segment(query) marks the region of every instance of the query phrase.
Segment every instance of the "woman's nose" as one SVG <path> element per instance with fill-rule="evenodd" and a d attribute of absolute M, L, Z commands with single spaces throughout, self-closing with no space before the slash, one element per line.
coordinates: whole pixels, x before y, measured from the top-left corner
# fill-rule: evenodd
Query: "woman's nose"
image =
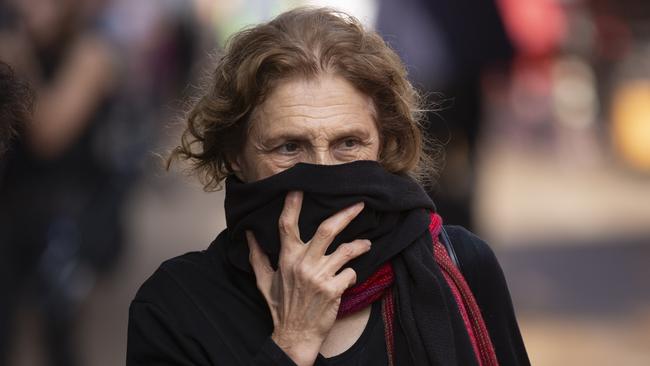
<path fill-rule="evenodd" d="M 311 159 L 313 161 L 309 162 L 313 164 L 326 165 L 333 165 L 337 164 L 337 163 L 330 153 L 328 149 L 319 149 L 315 150 Z"/>

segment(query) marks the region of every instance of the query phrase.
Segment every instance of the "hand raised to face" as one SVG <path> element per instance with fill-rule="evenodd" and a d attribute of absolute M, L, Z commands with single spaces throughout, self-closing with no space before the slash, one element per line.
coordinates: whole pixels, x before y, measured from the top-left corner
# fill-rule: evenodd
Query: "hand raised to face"
<path fill-rule="evenodd" d="M 318 354 L 321 346 L 335 322 L 343 292 L 356 283 L 356 273 L 350 267 L 338 272 L 347 262 L 367 252 L 372 244 L 367 240 L 357 240 L 340 245 L 331 255 L 324 255 L 327 249 L 337 235 L 363 210 L 364 204 L 361 202 L 342 210 L 322 222 L 312 239 L 305 243 L 300 239 L 298 224 L 302 202 L 302 192 L 290 192 L 285 199 L 285 204 L 278 223 L 281 242 L 281 249 L 277 272 L 273 270 L 267 257 L 261 249 L 252 232 L 246 233 L 250 251 L 250 261 L 256 276 L 257 286 L 267 302 L 273 319 L 274 327 L 272 338 L 298 365 L 312 365 Z"/>

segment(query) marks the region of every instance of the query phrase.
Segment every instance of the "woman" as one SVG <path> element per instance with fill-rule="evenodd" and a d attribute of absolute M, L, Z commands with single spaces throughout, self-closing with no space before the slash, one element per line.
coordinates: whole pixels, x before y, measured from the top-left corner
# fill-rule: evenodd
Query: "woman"
<path fill-rule="evenodd" d="M 402 62 L 377 34 L 364 29 L 354 18 L 330 10 L 301 8 L 282 14 L 274 20 L 236 34 L 214 70 L 211 83 L 189 113 L 187 131 L 175 155 L 191 160 L 209 189 L 218 187 L 225 178 L 227 227 L 205 251 L 190 253 L 166 262 L 144 284 L 131 304 L 127 364 L 262 365 L 518 365 L 529 364 L 501 270 L 488 246 L 463 228 L 447 228 L 453 244 L 447 252 L 441 240 L 441 221 L 433 205 L 418 183 L 431 174 L 433 163 L 426 153 L 428 143 L 421 133 L 419 97 L 409 83 Z M 452 259 L 454 251 L 459 258 L 458 268 Z"/>

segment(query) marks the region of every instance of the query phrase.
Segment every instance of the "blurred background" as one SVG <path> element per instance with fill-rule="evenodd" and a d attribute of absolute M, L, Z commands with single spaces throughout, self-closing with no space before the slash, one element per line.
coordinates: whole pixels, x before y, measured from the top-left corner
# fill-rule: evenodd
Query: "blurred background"
<path fill-rule="evenodd" d="M 0 5 L 0 60 L 11 65 L 17 76 L 29 82 L 38 96 L 33 121 L 3 159 L 0 189 L 0 365 L 118 365 L 125 361 L 128 306 L 139 285 L 167 258 L 206 247 L 224 226 L 223 192 L 207 194 L 196 181 L 183 175 L 181 166 L 167 174 L 160 158 L 177 143 L 182 126 L 174 122 L 213 54 L 233 32 L 299 5 L 330 5 L 352 13 L 383 35 L 407 63 L 412 81 L 438 108 L 428 116 L 431 133 L 446 144 L 446 166 L 431 193 L 447 223 L 469 226 L 493 246 L 506 274 L 525 342 L 533 365 L 650 365 L 650 4 L 645 0 L 371 0 L 356 1 L 183 0 L 1 0 Z"/>

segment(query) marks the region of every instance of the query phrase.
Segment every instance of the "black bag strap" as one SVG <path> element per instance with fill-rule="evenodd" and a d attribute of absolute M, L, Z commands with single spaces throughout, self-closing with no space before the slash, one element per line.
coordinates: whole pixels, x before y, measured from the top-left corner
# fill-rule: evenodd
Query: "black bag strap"
<path fill-rule="evenodd" d="M 454 264 L 461 272 L 462 274 L 462 270 L 460 262 L 456 254 L 448 234 L 444 227 L 445 226 L 443 226 L 439 235 L 441 243 L 445 248 L 450 258 Z"/>

